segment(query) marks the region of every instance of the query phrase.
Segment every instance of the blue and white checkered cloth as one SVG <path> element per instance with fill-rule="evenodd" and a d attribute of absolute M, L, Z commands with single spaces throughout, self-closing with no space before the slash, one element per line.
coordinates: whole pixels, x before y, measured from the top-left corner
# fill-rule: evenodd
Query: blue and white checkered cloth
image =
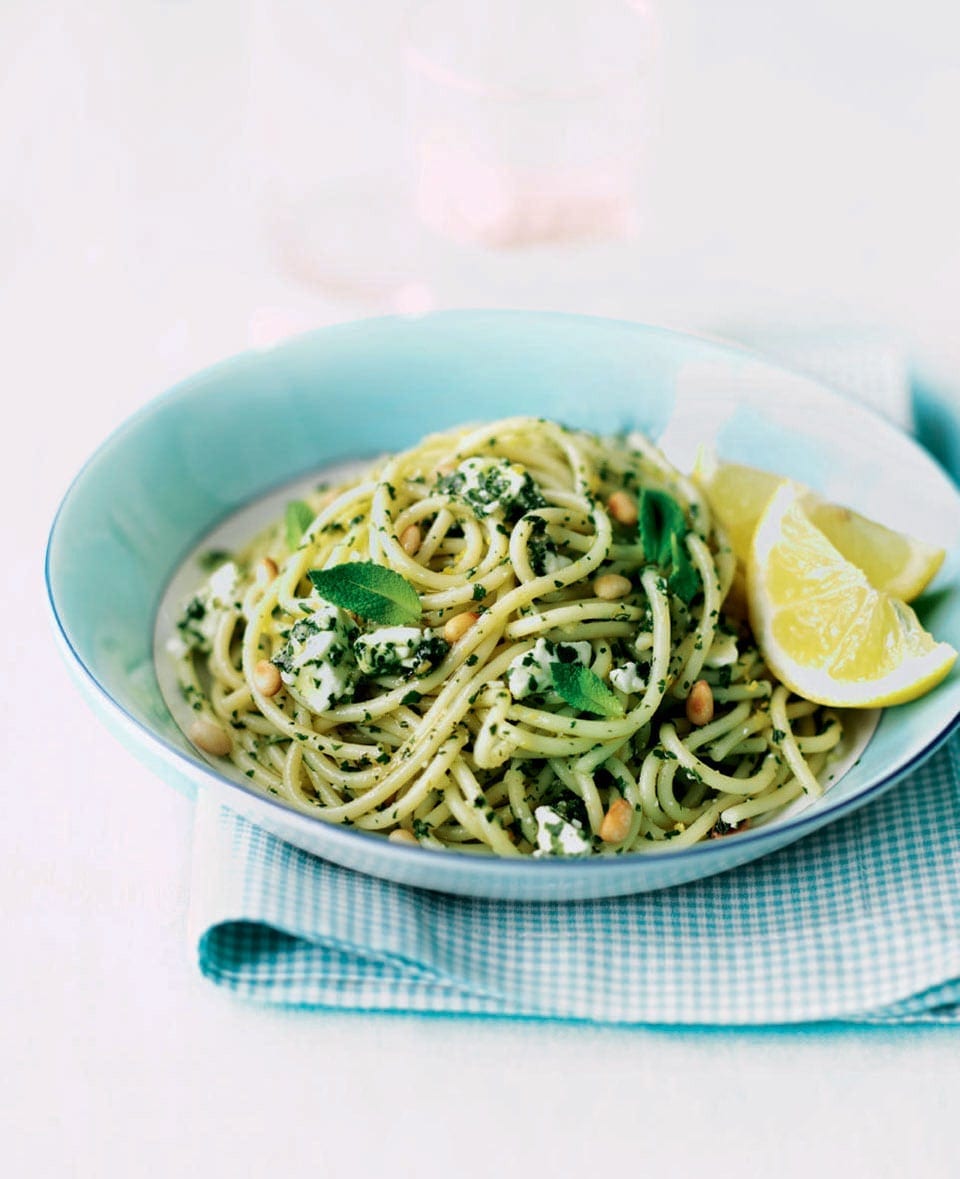
<path fill-rule="evenodd" d="M 206 977 L 249 999 L 330 1009 L 514 1016 L 624 1024 L 749 1025 L 838 1020 L 874 1023 L 960 1023 L 960 745 L 955 741 L 875 804 L 785 850 L 721 876 L 662 892 L 581 903 L 522 904 L 450 897 L 388 883 L 315 859 L 211 802 L 201 800 L 197 813 L 195 894 L 200 966 Z M 216 865 L 214 885 L 209 885 L 209 864 Z"/>
<path fill-rule="evenodd" d="M 191 919 L 203 975 L 241 996 L 265 1002 L 341 1010 L 490 1015 L 622 1024 L 751 1025 L 824 1021 L 960 1024 L 960 739 L 955 739 L 908 779 L 858 813 L 758 862 L 720 876 L 665 891 L 591 902 L 535 904 L 484 901 L 418 891 L 359 874 L 302 853 L 203 796 L 197 807 Z M 889 416 L 904 419 L 900 408 L 887 406 Z"/>

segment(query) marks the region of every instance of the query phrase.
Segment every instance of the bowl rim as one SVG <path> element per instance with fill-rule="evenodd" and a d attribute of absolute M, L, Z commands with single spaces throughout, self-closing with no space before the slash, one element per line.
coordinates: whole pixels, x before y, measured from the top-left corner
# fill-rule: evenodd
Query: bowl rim
<path fill-rule="evenodd" d="M 748 360 L 803 379 L 868 416 L 874 427 L 895 434 L 899 441 L 917 451 L 949 481 L 949 477 L 931 453 L 875 411 L 830 386 L 819 378 L 736 342 L 714 335 L 619 318 L 576 313 L 502 308 L 462 308 L 436 311 L 417 316 L 389 315 L 358 319 L 312 328 L 264 348 L 248 348 L 190 374 L 149 399 L 114 427 L 91 453 L 68 484 L 54 515 L 45 544 L 43 570 L 47 602 L 60 648 L 92 694 L 120 722 L 182 776 L 202 787 L 237 790 L 258 806 L 266 806 L 282 817 L 283 825 L 301 828 L 312 837 L 311 842 L 352 849 L 377 848 L 378 855 L 401 862 L 436 865 L 438 876 L 462 875 L 466 869 L 480 877 L 502 877 L 515 872 L 547 882 L 548 877 L 583 873 L 639 876 L 656 872 L 660 865 L 718 861 L 717 872 L 760 856 L 764 844 L 774 844 L 771 852 L 855 811 L 913 772 L 960 730 L 960 713 L 938 730 L 906 763 L 876 778 L 852 796 L 831 801 L 827 792 L 816 807 L 775 823 L 737 832 L 735 844 L 726 839 L 706 840 L 681 849 L 659 848 L 651 854 L 511 858 L 475 856 L 451 849 L 424 849 L 387 841 L 378 833 L 332 823 L 297 810 L 275 797 L 219 772 L 216 767 L 172 744 L 125 708 L 97 677 L 73 644 L 57 605 L 51 563 L 60 521 L 77 486 L 110 448 L 170 401 L 190 394 L 196 385 L 226 375 L 231 368 L 245 366 L 261 356 L 303 345 L 327 335 L 385 325 L 490 318 L 551 322 L 570 320 L 605 328 L 699 343 L 721 354 Z M 734 846 L 755 853 L 726 863 Z M 713 873 L 700 871 L 692 879 L 700 879 Z M 443 889 L 444 880 L 426 887 Z M 880 725 L 891 710 L 883 709 Z"/>

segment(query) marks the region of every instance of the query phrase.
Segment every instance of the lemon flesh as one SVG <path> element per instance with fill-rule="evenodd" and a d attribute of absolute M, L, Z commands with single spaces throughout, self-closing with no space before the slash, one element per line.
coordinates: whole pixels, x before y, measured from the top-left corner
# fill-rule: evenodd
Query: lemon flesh
<path fill-rule="evenodd" d="M 945 551 L 889 529 L 844 507 L 815 500 L 807 508 L 812 521 L 846 558 L 864 572 L 872 586 L 906 602 L 914 600 L 926 588 L 944 561 Z"/>
<path fill-rule="evenodd" d="M 873 586 L 863 571 L 852 564 L 809 518 L 805 506 L 805 488 L 788 480 L 777 488 L 757 523 L 747 560 L 747 593 L 750 622 L 764 657 L 775 674 L 796 693 L 819 703 L 848 707 L 875 707 L 904 702 L 926 693 L 946 676 L 958 655 L 949 644 L 939 643 L 923 628 L 912 609 L 901 600 Z"/>
<path fill-rule="evenodd" d="M 840 553 L 864 573 L 871 586 L 906 602 L 913 601 L 931 581 L 943 562 L 945 550 L 896 532 L 845 507 L 825 502 L 804 487 L 806 511 L 810 519 Z M 711 462 L 702 458 L 694 475 L 704 492 L 712 511 L 728 536 L 738 560 L 746 563 L 753 535 L 760 518 L 775 492 L 785 481 L 783 477 L 739 464 Z"/>

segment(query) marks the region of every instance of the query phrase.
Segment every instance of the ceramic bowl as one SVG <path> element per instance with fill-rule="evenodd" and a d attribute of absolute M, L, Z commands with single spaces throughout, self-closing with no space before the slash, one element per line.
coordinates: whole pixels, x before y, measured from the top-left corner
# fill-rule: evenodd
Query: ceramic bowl
<path fill-rule="evenodd" d="M 830 498 L 948 549 L 948 559 L 918 610 L 935 636 L 960 648 L 960 495 L 927 452 L 883 420 L 813 381 L 729 345 L 635 324 L 567 315 L 483 311 L 365 321 L 323 329 L 272 349 L 244 354 L 189 379 L 151 402 L 103 443 L 71 485 L 53 525 L 47 552 L 47 583 L 58 636 L 76 678 L 100 717 L 146 764 L 183 789 L 213 791 L 219 800 L 291 843 L 341 865 L 408 885 L 477 896 L 523 900 L 592 898 L 662 888 L 730 869 L 808 835 L 879 796 L 928 756 L 956 725 L 960 706 L 960 669 L 926 698 L 885 711 L 861 758 L 822 798 L 754 829 L 679 851 L 629 856 L 515 861 L 405 847 L 374 835 L 312 819 L 220 773 L 200 758 L 175 725 L 158 687 L 152 647 L 158 606 L 171 577 L 200 540 L 241 507 L 332 463 L 407 447 L 428 432 L 465 422 L 526 413 L 604 432 L 637 427 L 657 439 L 677 466 L 689 470 L 700 444 L 714 445 L 721 457 L 773 469 L 802 480 Z"/>

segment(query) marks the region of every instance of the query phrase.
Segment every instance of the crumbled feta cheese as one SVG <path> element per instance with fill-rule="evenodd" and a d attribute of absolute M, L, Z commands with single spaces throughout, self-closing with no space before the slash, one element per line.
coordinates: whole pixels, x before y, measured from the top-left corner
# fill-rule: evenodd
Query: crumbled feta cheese
<path fill-rule="evenodd" d="M 240 579 L 239 569 L 235 562 L 229 560 L 213 572 L 207 582 L 207 590 L 211 604 L 216 608 L 225 608 L 233 603 Z"/>
<path fill-rule="evenodd" d="M 425 664 L 429 666 L 441 660 L 448 649 L 448 644 L 433 632 L 415 627 L 393 626 L 379 629 L 368 634 L 361 635 L 355 640 L 353 649 L 360 671 L 368 675 L 390 675 L 405 671 L 415 672 Z"/>
<path fill-rule="evenodd" d="M 352 694 L 359 677 L 359 672 L 351 646 L 358 630 L 346 613 L 331 604 L 321 603 L 313 613 L 297 622 L 291 630 L 287 643 L 274 660 L 281 673 L 281 678 L 293 697 L 314 713 L 326 712 L 339 701 Z"/>
<path fill-rule="evenodd" d="M 204 653 L 209 651 L 224 612 L 235 607 L 240 583 L 240 570 L 235 562 L 227 561 L 216 569 L 187 605 L 177 625 L 178 634 L 170 639 L 167 645 L 170 653 L 176 657 L 182 657 L 193 649 Z"/>
<path fill-rule="evenodd" d="M 712 644 L 704 661 L 705 666 L 715 668 L 730 665 L 736 662 L 739 656 L 736 636 L 718 632 L 714 636 Z"/>
<path fill-rule="evenodd" d="M 592 657 L 592 645 L 588 642 L 554 643 L 546 638 L 539 638 L 531 649 L 511 661 L 507 671 L 507 685 L 513 699 L 522 699 L 528 696 L 549 691 L 552 686 L 551 666 L 556 663 L 577 662 L 588 665 Z"/>
<path fill-rule="evenodd" d="M 465 459 L 451 474 L 442 477 L 439 482 L 440 488 L 466 501 L 479 519 L 499 511 L 508 517 L 517 517 L 532 509 L 546 506 L 546 502 L 532 477 L 519 466 L 501 458 L 473 458 Z"/>
<path fill-rule="evenodd" d="M 538 826 L 537 835 L 537 847 L 532 854 L 536 857 L 564 855 L 572 856 L 585 854 L 591 852 L 591 841 L 578 820 L 568 821 L 551 807 L 543 805 L 535 809 L 534 816 Z"/>
<path fill-rule="evenodd" d="M 188 652 L 191 648 L 181 635 L 177 634 L 172 636 L 167 639 L 165 646 L 167 652 L 173 659 L 182 659 Z"/>
<path fill-rule="evenodd" d="M 624 666 L 612 669 L 609 675 L 609 680 L 614 687 L 627 694 L 639 694 L 645 691 L 647 685 L 645 679 L 640 675 L 637 664 L 633 662 L 627 662 Z"/>

